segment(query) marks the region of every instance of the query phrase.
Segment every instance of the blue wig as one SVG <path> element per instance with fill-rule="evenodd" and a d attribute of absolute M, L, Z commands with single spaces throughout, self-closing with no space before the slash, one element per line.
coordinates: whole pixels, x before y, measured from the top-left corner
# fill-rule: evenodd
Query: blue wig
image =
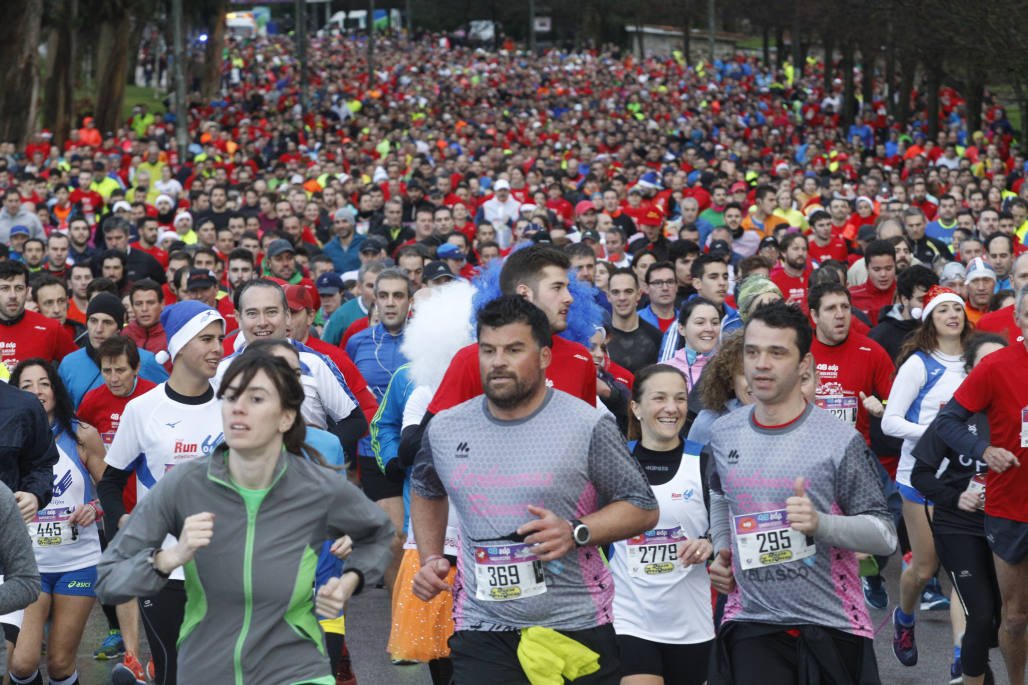
<path fill-rule="evenodd" d="M 596 288 L 586 283 L 575 280 L 575 274 L 571 271 L 569 289 L 574 300 L 569 308 L 567 320 L 567 329 L 559 334 L 561 337 L 588 347 L 590 339 L 598 326 L 603 325 L 605 309 L 596 302 Z M 477 313 L 485 304 L 502 295 L 499 282 L 502 263 L 500 259 L 494 259 L 473 281 L 476 291 L 473 300 L 472 326 L 477 328 Z"/>

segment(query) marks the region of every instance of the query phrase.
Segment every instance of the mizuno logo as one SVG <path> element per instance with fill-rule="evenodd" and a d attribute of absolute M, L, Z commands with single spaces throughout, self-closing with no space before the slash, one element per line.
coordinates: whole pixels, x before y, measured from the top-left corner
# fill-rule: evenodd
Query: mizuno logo
<path fill-rule="evenodd" d="M 573 354 L 574 358 L 579 359 L 585 361 L 592 361 L 587 358 L 579 354 Z"/>
<path fill-rule="evenodd" d="M 857 348 L 861 351 L 871 351 L 871 348 L 861 346 Z"/>
<path fill-rule="evenodd" d="M 738 463 L 740 456 L 738 452 L 734 449 L 729 452 L 726 460 L 730 464 L 734 464 Z"/>
<path fill-rule="evenodd" d="M 175 428 L 181 421 L 180 419 L 179 421 L 171 422 L 166 423 L 167 426 L 171 428 Z"/>
<path fill-rule="evenodd" d="M 465 459 L 469 457 L 470 453 L 470 448 L 466 442 L 460 442 L 456 449 L 455 458 Z"/>

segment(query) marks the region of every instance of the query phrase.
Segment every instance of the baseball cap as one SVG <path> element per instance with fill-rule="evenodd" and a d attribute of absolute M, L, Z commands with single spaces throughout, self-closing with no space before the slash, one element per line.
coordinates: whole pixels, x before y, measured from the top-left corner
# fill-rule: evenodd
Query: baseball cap
<path fill-rule="evenodd" d="M 709 247 L 709 254 L 714 257 L 723 257 L 731 255 L 731 250 L 727 242 L 723 240 L 713 240 Z"/>
<path fill-rule="evenodd" d="M 186 283 L 186 291 L 197 289 L 215 287 L 217 284 L 217 279 L 215 275 L 212 271 L 205 269 L 193 268 L 189 271 Z"/>
<path fill-rule="evenodd" d="M 10 229 L 9 234 L 12 235 L 18 234 L 31 235 L 29 230 L 26 226 L 18 224 L 14 226 Z"/>
<path fill-rule="evenodd" d="M 298 311 L 302 309 L 315 309 L 314 304 L 311 296 L 306 287 L 299 285 L 288 285 L 284 288 L 287 304 L 289 307 L 290 311 Z"/>
<path fill-rule="evenodd" d="M 356 215 L 352 209 L 348 207 L 344 207 L 336 210 L 332 217 L 334 221 L 346 220 L 349 223 L 354 223 Z"/>
<path fill-rule="evenodd" d="M 977 257 L 970 262 L 967 266 L 965 280 L 965 284 L 969 284 L 974 280 L 980 278 L 989 278 L 993 280 L 997 280 L 995 270 L 981 257 Z"/>
<path fill-rule="evenodd" d="M 759 250 L 767 248 L 772 248 L 779 249 L 779 244 L 777 240 L 774 236 L 766 236 L 760 241 L 758 249 Z M 714 242 L 724 242 L 726 241 L 720 240 Z"/>
<path fill-rule="evenodd" d="M 501 180 L 496 181 L 494 185 L 494 190 L 498 191 L 503 189 L 510 190 L 510 185 L 508 181 L 504 179 L 499 179 Z"/>
<path fill-rule="evenodd" d="M 318 277 L 315 284 L 317 290 L 319 294 L 328 295 L 333 295 L 344 289 L 344 284 L 342 278 L 334 272 L 327 272 Z"/>
<path fill-rule="evenodd" d="M 296 251 L 293 245 L 286 239 L 276 239 L 269 244 L 267 251 L 267 255 L 269 258 L 274 257 L 287 252 L 294 253 Z"/>
<path fill-rule="evenodd" d="M 748 191 L 749 187 L 745 182 L 741 181 L 737 181 L 730 186 L 730 192 L 733 193 L 740 191 Z"/>
<path fill-rule="evenodd" d="M 423 271 L 423 280 L 426 282 L 432 282 L 441 278 L 448 278 L 453 279 L 454 275 L 448 266 L 443 262 L 438 260 L 434 260 L 427 263 Z"/>
<path fill-rule="evenodd" d="M 660 211 L 655 209 L 650 209 L 638 219 L 638 224 L 646 226 L 661 226 L 663 223 L 663 217 Z"/>
<path fill-rule="evenodd" d="M 387 249 L 388 245 L 381 237 L 374 235 L 366 237 L 364 241 L 361 244 L 359 252 L 372 252 L 377 253 L 383 250 Z"/>
<path fill-rule="evenodd" d="M 588 200 L 583 200 L 578 202 L 575 206 L 574 211 L 575 215 L 580 215 L 586 213 L 590 211 L 596 211 L 595 206 L 592 201 Z"/>
<path fill-rule="evenodd" d="M 549 245 L 553 243 L 549 232 L 544 230 L 540 230 L 533 233 L 531 237 L 532 242 L 536 244 L 545 244 Z"/>
<path fill-rule="evenodd" d="M 581 236 L 581 240 L 590 240 L 596 243 L 600 243 L 601 239 L 599 233 L 594 229 L 589 229 L 582 232 Z"/>
<path fill-rule="evenodd" d="M 437 248 L 437 255 L 439 259 L 464 259 L 465 256 L 459 247 L 451 243 L 445 243 Z"/>
<path fill-rule="evenodd" d="M 940 283 L 944 284 L 955 281 L 964 281 L 966 277 L 966 270 L 962 264 L 954 261 L 955 262 L 948 262 L 943 268 L 940 273 Z"/>
<path fill-rule="evenodd" d="M 857 236 L 857 240 L 861 242 L 869 242 L 875 240 L 877 233 L 873 225 L 864 225 L 859 228 Z"/>

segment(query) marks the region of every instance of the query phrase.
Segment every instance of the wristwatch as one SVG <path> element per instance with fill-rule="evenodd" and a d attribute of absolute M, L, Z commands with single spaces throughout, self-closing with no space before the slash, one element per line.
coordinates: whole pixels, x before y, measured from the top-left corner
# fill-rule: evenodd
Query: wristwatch
<path fill-rule="evenodd" d="M 162 550 L 159 548 L 152 548 L 148 557 L 147 561 L 150 565 L 153 571 L 160 577 L 167 580 L 171 575 L 162 571 L 156 566 L 156 556 Z"/>
<path fill-rule="evenodd" d="M 573 539 L 577 547 L 581 547 L 589 544 L 591 537 L 591 532 L 588 526 L 578 519 L 575 519 L 569 522 L 572 529 Z"/>

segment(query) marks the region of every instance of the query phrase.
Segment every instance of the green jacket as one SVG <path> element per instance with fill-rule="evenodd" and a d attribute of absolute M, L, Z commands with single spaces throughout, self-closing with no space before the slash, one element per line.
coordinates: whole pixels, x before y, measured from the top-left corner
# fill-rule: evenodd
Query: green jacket
<path fill-rule="evenodd" d="M 169 534 L 178 535 L 187 516 L 202 512 L 215 513 L 212 544 L 197 551 L 194 560 L 185 565 L 186 609 L 178 640 L 179 683 L 254 684 L 333 683 L 321 630 L 313 611 L 313 587 L 318 553 L 324 540 L 349 534 L 355 546 L 344 568 L 362 573 L 364 582 L 378 583 L 391 556 L 389 546 L 395 531 L 386 514 L 343 476 L 283 451 L 271 487 L 264 491 L 243 490 L 230 479 L 223 446 L 207 457 L 182 464 L 169 471 L 141 501 L 101 559 L 96 590 L 104 603 L 120 604 L 133 598 L 155 596 L 168 581 L 155 572 L 147 559 Z"/>

